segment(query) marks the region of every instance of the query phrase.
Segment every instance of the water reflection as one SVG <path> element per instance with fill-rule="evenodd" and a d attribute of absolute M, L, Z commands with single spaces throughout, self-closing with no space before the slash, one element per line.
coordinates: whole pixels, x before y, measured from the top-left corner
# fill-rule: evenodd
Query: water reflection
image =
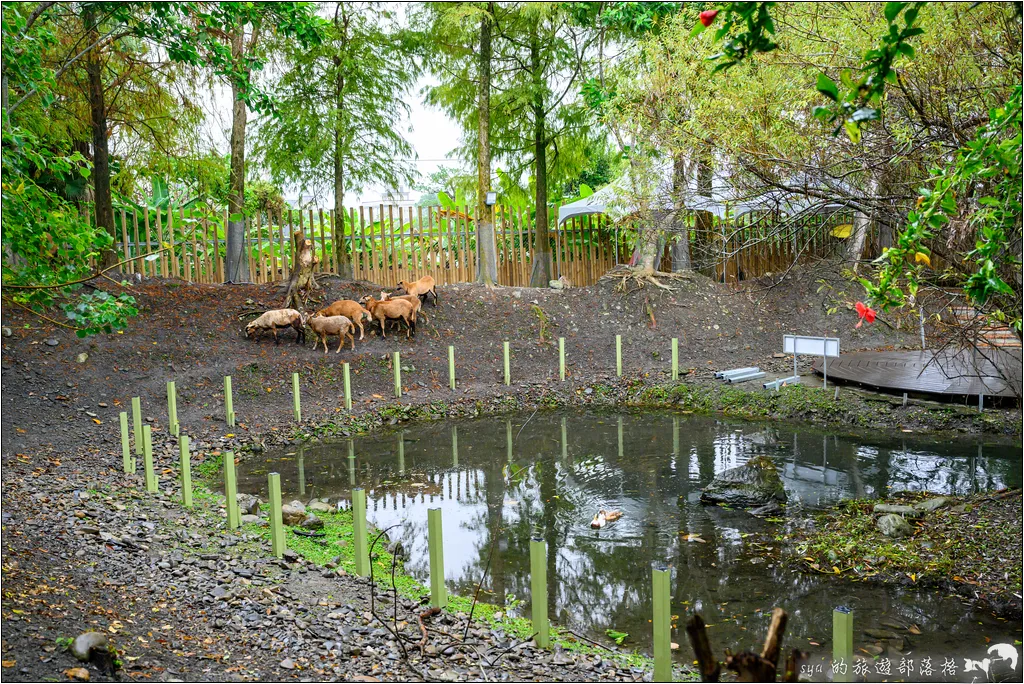
<path fill-rule="evenodd" d="M 791 613 L 786 644 L 828 650 L 833 606 L 845 604 L 857 611 L 859 630 L 887 615 L 920 625 L 923 633 L 913 644 L 919 655 L 984 644 L 983 638 L 1020 638 L 1020 630 L 965 611 L 959 602 L 930 592 L 881 588 L 796 573 L 779 565 L 772 555 L 775 526 L 742 513 L 698 504 L 700 490 L 716 473 L 762 454 L 777 463 L 792 503 L 814 508 L 850 497 L 871 497 L 902 489 L 961 494 L 1022 483 L 1020 446 L 849 436 L 677 415 L 602 415 L 567 413 L 440 423 L 269 455 L 267 463 L 248 463 L 241 469 L 238 486 L 247 491 L 265 490 L 267 468 L 281 472 L 284 496 L 347 501 L 351 485 L 367 488 L 369 518 L 380 527 L 401 524 L 400 538 L 409 552 L 408 571 L 424 580 L 428 577 L 427 508 L 442 508 L 447 583 L 457 593 L 471 593 L 491 560 L 485 600 L 501 605 L 529 599 L 529 538 L 536 528 L 548 544 L 549 613 L 559 623 L 594 636 L 610 628 L 630 633 L 634 643 L 644 644 L 649 636 L 651 560 L 669 561 L 674 569 L 673 613 L 701 610 L 717 646 L 752 646 L 763 638 L 772 606 L 781 605 Z M 622 510 L 622 519 L 599 531 L 588 526 L 599 508 Z M 683 632 L 674 632 L 674 641 L 686 641 Z"/>

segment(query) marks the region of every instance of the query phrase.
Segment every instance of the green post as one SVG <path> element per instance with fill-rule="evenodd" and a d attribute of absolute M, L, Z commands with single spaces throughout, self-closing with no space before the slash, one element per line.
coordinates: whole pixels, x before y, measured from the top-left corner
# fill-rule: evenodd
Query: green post
<path fill-rule="evenodd" d="M 545 542 L 538 535 L 531 539 L 530 546 L 531 568 L 531 618 L 537 646 L 546 649 L 550 646 L 548 616 L 547 581 L 547 550 Z"/>
<path fill-rule="evenodd" d="M 621 335 L 617 333 L 616 338 L 616 372 L 618 377 L 622 377 L 622 342 Z"/>
<path fill-rule="evenodd" d="M 622 417 L 618 417 L 617 422 L 618 451 L 619 458 L 624 458 L 624 440 L 623 421 Z"/>
<path fill-rule="evenodd" d="M 186 434 L 179 437 L 180 459 L 180 471 L 182 495 L 182 502 L 185 507 L 192 508 L 193 505 L 189 445 L 189 438 Z"/>
<path fill-rule="evenodd" d="M 240 517 L 237 498 L 237 489 L 234 458 L 233 452 L 227 450 L 223 456 L 227 518 L 227 523 L 228 529 L 232 530 L 238 528 L 240 524 Z"/>
<path fill-rule="evenodd" d="M 354 487 L 356 483 L 355 463 L 354 444 L 354 440 L 348 439 L 348 462 L 350 486 Z"/>
<path fill-rule="evenodd" d="M 833 611 L 833 661 L 841 667 L 833 671 L 833 682 L 853 682 L 853 613 L 848 607 L 840 606 Z M 845 663 L 845 668 L 841 666 Z"/>
<path fill-rule="evenodd" d="M 122 448 L 123 468 L 125 474 L 134 473 L 135 468 L 131 453 L 128 414 L 127 412 L 120 412 L 121 444 Z"/>
<path fill-rule="evenodd" d="M 442 530 L 442 512 L 440 508 L 430 508 L 428 512 L 428 538 L 430 577 L 431 607 L 445 608 L 448 602 L 448 598 L 444 581 L 444 568 Z"/>
<path fill-rule="evenodd" d="M 457 426 L 453 425 L 451 432 L 452 456 L 453 467 L 458 467 L 458 437 Z"/>
<path fill-rule="evenodd" d="M 351 411 L 352 407 L 351 394 L 350 367 L 348 362 L 343 363 L 343 377 L 344 395 L 345 409 Z"/>
<path fill-rule="evenodd" d="M 564 338 L 560 336 L 559 341 L 559 367 L 560 381 L 565 381 L 565 355 Z"/>
<path fill-rule="evenodd" d="M 301 402 L 300 397 L 299 376 L 298 372 L 294 372 L 292 377 L 294 412 L 296 422 L 301 422 Z"/>
<path fill-rule="evenodd" d="M 673 381 L 678 381 L 679 374 L 678 371 L 678 338 L 672 338 L 671 351 L 671 361 L 672 365 L 671 376 Z"/>
<path fill-rule="evenodd" d="M 393 354 L 394 384 L 395 398 L 401 398 L 402 394 L 401 379 L 401 371 L 400 352 L 396 351 Z"/>
<path fill-rule="evenodd" d="M 676 415 L 673 418 L 673 455 L 678 456 L 680 452 L 679 425 L 679 419 Z"/>
<path fill-rule="evenodd" d="M 370 575 L 369 558 L 367 544 L 366 506 L 366 496 L 364 488 L 353 488 L 351 494 L 353 514 L 354 536 L 355 574 L 365 577 Z"/>
<path fill-rule="evenodd" d="M 567 425 L 566 418 L 562 416 L 561 421 L 561 451 L 563 462 L 567 460 Z"/>
<path fill-rule="evenodd" d="M 509 418 L 506 422 L 506 432 L 507 454 L 507 459 L 510 464 L 513 460 L 513 441 L 511 420 Z"/>
<path fill-rule="evenodd" d="M 231 376 L 225 376 L 224 381 L 225 409 L 225 416 L 227 427 L 235 427 L 235 414 L 233 408 L 233 399 L 232 380 Z"/>
<path fill-rule="evenodd" d="M 506 340 L 503 344 L 504 370 L 504 379 L 507 386 L 511 384 L 510 371 L 510 351 L 509 342 Z"/>
<path fill-rule="evenodd" d="M 453 392 L 456 388 L 455 358 L 454 350 L 454 346 L 449 345 L 448 350 L 449 380 L 450 388 Z"/>
<path fill-rule="evenodd" d="M 138 456 L 143 454 L 143 434 L 141 408 L 141 402 L 140 397 L 132 397 L 133 426 L 134 430 L 133 434 L 135 447 L 135 452 Z"/>
<path fill-rule="evenodd" d="M 285 538 L 283 524 L 280 474 L 275 472 L 268 475 L 268 496 L 270 500 L 270 516 L 272 551 L 273 555 L 278 558 L 282 558 L 285 547 Z"/>
<path fill-rule="evenodd" d="M 304 452 L 301 448 L 297 456 L 297 465 L 299 484 L 299 495 L 305 495 L 306 486 L 305 488 L 304 460 Z"/>
<path fill-rule="evenodd" d="M 398 437 L 398 445 L 397 443 L 399 462 L 399 474 L 405 474 L 405 461 L 404 438 L 404 431 L 400 431 Z"/>
<path fill-rule="evenodd" d="M 155 473 L 152 449 L 151 426 L 147 424 L 143 428 L 143 449 L 145 476 L 145 480 L 147 492 L 154 493 L 158 491 L 158 481 Z"/>
<path fill-rule="evenodd" d="M 671 572 L 663 563 L 656 561 L 652 563 L 653 627 L 653 645 L 654 667 L 652 682 L 672 682 L 671 635 L 670 578 Z"/>
<path fill-rule="evenodd" d="M 168 412 L 168 429 L 169 433 L 175 436 L 179 436 L 179 427 L 176 408 L 176 386 L 174 381 L 167 381 L 167 388 Z"/>

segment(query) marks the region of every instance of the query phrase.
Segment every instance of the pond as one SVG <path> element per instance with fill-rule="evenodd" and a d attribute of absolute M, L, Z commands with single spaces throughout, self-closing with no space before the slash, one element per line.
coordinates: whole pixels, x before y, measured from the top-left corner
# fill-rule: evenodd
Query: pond
<path fill-rule="evenodd" d="M 919 627 L 922 633 L 909 638 L 903 652 L 890 652 L 894 676 L 901 657 L 956 658 L 962 671 L 963 657 L 982 658 L 988 643 L 1019 641 L 1022 629 L 932 590 L 880 586 L 800 573 L 779 563 L 772 552 L 784 527 L 743 513 L 699 504 L 700 491 L 716 473 L 762 454 L 776 462 L 790 497 L 790 506 L 821 507 L 849 497 L 878 497 L 902 489 L 957 494 L 1022 485 L 1022 453 L 1019 445 L 960 441 L 908 434 L 902 439 L 869 435 L 854 436 L 764 423 L 749 423 L 659 412 L 629 413 L 566 412 L 429 423 L 334 443 L 295 447 L 244 463 L 239 472 L 239 490 L 265 494 L 267 471 L 281 472 L 284 500 L 322 498 L 347 505 L 352 484 L 366 488 L 369 518 L 379 529 L 398 524 L 391 536 L 401 540 L 408 554 L 407 571 L 424 581 L 428 579 L 427 508 L 443 509 L 446 582 L 450 591 L 471 596 L 491 560 L 481 600 L 529 613 L 529 540 L 535 529 L 548 543 L 549 612 L 555 622 L 588 637 L 605 640 L 606 629 L 630 634 L 623 646 L 649 648 L 651 562 L 668 562 L 673 568 L 673 613 L 681 615 L 672 639 L 684 645 L 676 657 L 691 659 L 683 625 L 690 610 L 699 611 L 707 622 L 714 649 L 760 647 L 773 606 L 783 606 L 790 615 L 785 647 L 799 646 L 822 658 L 831 653 L 832 609 L 843 604 L 855 610 L 855 650 L 865 644 L 862 630 L 892 619 Z M 601 508 L 622 511 L 621 519 L 598 531 L 590 527 L 591 518 Z M 703 542 L 686 540 L 686 535 L 698 535 Z"/>

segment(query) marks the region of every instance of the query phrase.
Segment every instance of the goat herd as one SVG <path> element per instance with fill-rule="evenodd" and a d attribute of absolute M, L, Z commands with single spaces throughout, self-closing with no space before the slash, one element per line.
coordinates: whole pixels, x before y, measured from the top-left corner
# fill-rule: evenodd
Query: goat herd
<path fill-rule="evenodd" d="M 267 311 L 247 325 L 245 330 L 247 338 L 254 335 L 257 341 L 266 329 L 273 333 L 275 344 L 279 344 L 277 330 L 292 327 L 297 333 L 297 343 L 304 344 L 306 335 L 305 330 L 307 324 L 317 337 L 314 349 L 322 342 L 327 353 L 327 338 L 331 335 L 339 335 L 339 345 L 336 352 L 340 352 L 346 338 L 351 340 L 352 350 L 355 346 L 354 330 L 359 328 L 360 340 L 364 338 L 364 322 L 371 323 L 376 320 L 380 325 L 382 337 L 386 337 L 385 328 L 388 320 L 405 321 L 407 340 L 415 331 L 417 318 L 421 315 L 421 306 L 431 297 L 436 308 L 437 298 L 434 277 L 426 276 L 414 282 L 399 281 L 396 290 L 392 293 L 381 292 L 379 300 L 368 294 L 359 300 L 339 300 L 309 315 L 301 313 L 294 309 L 277 309 Z"/>

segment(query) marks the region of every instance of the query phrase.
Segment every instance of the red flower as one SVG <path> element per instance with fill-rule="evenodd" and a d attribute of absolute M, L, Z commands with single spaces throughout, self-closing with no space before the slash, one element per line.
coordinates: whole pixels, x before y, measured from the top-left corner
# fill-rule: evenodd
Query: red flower
<path fill-rule="evenodd" d="M 875 311 L 861 302 L 857 301 L 855 307 L 860 319 L 855 328 L 860 328 L 865 321 L 870 324 L 874 322 L 876 315 Z"/>
<path fill-rule="evenodd" d="M 704 27 L 709 27 L 714 21 L 716 17 L 720 10 L 707 10 L 700 13 L 699 18 Z"/>

